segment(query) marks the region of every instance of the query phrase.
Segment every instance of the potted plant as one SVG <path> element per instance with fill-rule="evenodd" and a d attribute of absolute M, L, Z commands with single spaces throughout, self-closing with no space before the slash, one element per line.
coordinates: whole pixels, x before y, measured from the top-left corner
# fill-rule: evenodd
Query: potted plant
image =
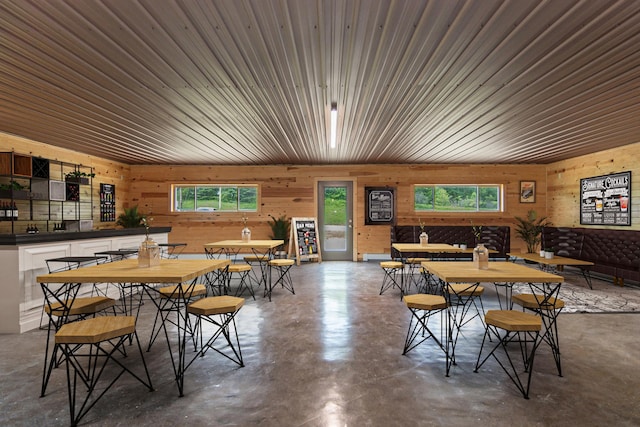
<path fill-rule="evenodd" d="M 7 199 L 19 199 L 26 200 L 30 198 L 30 194 L 27 187 L 12 179 L 9 183 L 5 184 L 0 184 L 0 198 Z"/>
<path fill-rule="evenodd" d="M 538 218 L 535 210 L 529 210 L 526 218 L 516 217 L 515 218 L 517 222 L 515 229 L 516 235 L 526 243 L 528 253 L 535 253 L 541 241 L 541 234 L 544 227 L 550 225 L 546 217 L 542 217 Z"/>
<path fill-rule="evenodd" d="M 95 173 L 88 173 L 77 170 L 75 170 L 66 174 L 65 175 L 65 181 L 72 182 L 85 185 L 89 185 L 89 178 L 95 177 Z"/>
<path fill-rule="evenodd" d="M 117 219 L 116 224 L 125 228 L 131 228 L 140 227 L 144 226 L 143 222 L 144 216 L 138 212 L 138 206 L 136 205 L 130 208 L 124 208 L 124 213 L 120 214 Z"/>
<path fill-rule="evenodd" d="M 287 245 L 289 238 L 290 222 L 285 214 L 284 214 L 277 218 L 271 215 L 268 215 L 271 219 L 269 224 L 271 228 L 272 232 L 270 238 L 276 240 L 283 240 L 284 244 L 282 246 L 282 250 Z M 281 257 L 285 251 L 281 250 L 276 253 L 277 257 Z"/>

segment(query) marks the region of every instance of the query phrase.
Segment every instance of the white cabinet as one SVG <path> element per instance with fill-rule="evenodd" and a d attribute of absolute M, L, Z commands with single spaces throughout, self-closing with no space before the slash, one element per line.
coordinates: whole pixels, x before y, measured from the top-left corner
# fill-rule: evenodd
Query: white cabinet
<path fill-rule="evenodd" d="M 106 237 L 72 240 L 64 240 L 48 243 L 39 243 L 10 246 L 0 246 L 0 271 L 2 271 L 2 281 L 0 281 L 0 333 L 21 333 L 39 327 L 43 305 L 43 295 L 39 284 L 35 279 L 40 275 L 48 273 L 46 260 L 58 257 L 92 255 L 97 252 L 127 248 L 137 248 L 145 238 L 145 234 Z M 152 238 L 159 243 L 168 243 L 168 233 L 152 233 Z M 82 291 L 88 293 L 92 290 L 88 286 Z M 114 292 L 113 298 L 119 297 L 113 286 Z"/>

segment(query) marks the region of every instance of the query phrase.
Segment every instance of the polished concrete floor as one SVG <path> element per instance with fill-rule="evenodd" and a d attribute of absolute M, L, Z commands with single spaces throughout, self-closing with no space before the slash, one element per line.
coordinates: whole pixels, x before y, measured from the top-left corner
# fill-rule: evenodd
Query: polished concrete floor
<path fill-rule="evenodd" d="M 537 353 L 529 400 L 525 400 L 494 361 L 490 361 L 477 373 L 472 372 L 483 335 L 480 322 L 476 319 L 465 327 L 457 348 L 457 364 L 446 378 L 443 355 L 429 340 L 405 356 L 401 355 L 410 315 L 396 290 L 378 296 L 382 274 L 377 262 L 361 263 L 324 262 L 294 266 L 295 296 L 278 288 L 271 303 L 261 297 L 254 301 L 248 298 L 237 319 L 245 365 L 241 368 L 212 351 L 194 363 L 186 372 L 184 397 L 179 397 L 172 376 L 166 342 L 158 341 L 146 356 L 155 390 L 150 392 L 129 377 L 122 377 L 82 421 L 81 425 L 102 426 L 427 426 L 636 426 L 640 425 L 640 314 L 561 314 L 559 320 L 564 376 L 559 378 L 549 348 L 543 345 Z M 40 330 L 17 335 L 0 335 L 0 426 L 63 426 L 69 424 L 65 368 L 55 369 L 46 396 L 39 398 L 45 336 Z M 147 343 L 153 318 L 153 304 L 144 304 L 137 326 L 142 342 Z M 487 286 L 484 309 L 495 307 L 496 295 L 491 286 Z"/>

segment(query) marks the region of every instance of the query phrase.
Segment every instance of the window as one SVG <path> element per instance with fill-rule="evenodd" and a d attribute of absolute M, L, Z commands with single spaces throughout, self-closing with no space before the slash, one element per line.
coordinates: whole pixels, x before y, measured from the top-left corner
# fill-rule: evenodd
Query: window
<path fill-rule="evenodd" d="M 502 185 L 414 185 L 414 211 L 421 211 L 480 212 L 493 212 L 502 210 Z"/>
<path fill-rule="evenodd" d="M 215 211 L 226 212 L 236 212 L 241 211 L 256 212 L 258 205 L 258 185 L 172 185 L 172 210 L 176 212 L 211 212 Z"/>

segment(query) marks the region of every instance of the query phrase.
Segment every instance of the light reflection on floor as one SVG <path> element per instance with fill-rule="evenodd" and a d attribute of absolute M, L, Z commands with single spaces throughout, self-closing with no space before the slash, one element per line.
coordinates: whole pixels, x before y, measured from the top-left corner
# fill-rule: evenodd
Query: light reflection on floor
<path fill-rule="evenodd" d="M 321 288 L 320 295 L 322 302 L 321 313 L 322 311 L 322 329 L 321 336 L 324 360 L 328 361 L 343 360 L 348 359 L 352 350 L 352 339 L 351 335 L 352 331 L 347 288 L 350 285 L 349 280 L 350 272 L 345 268 L 340 266 L 349 264 L 335 263 L 335 267 L 323 277 L 320 283 Z"/>

